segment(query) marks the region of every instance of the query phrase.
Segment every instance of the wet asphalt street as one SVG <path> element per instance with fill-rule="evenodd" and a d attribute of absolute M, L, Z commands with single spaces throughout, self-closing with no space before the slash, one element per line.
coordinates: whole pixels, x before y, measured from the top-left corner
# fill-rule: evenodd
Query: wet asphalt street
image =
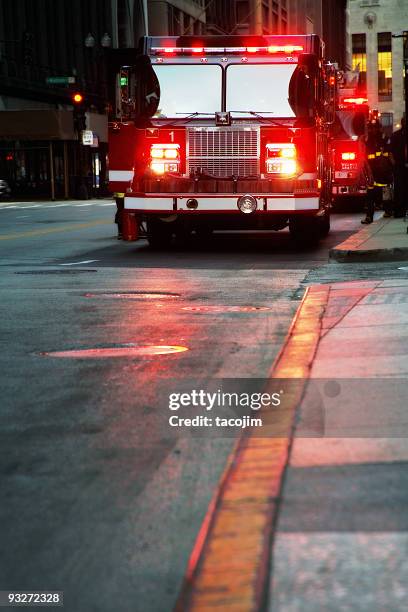
<path fill-rule="evenodd" d="M 303 293 L 304 284 L 334 273 L 333 266 L 327 266 L 328 250 L 360 227 L 361 214 L 335 215 L 332 233 L 315 249 L 299 252 L 290 241 L 288 233 L 216 234 L 206 247 L 173 248 L 168 252 L 152 252 L 145 241 L 127 244 L 116 240 L 111 201 L 104 200 L 87 202 L 25 203 L 0 206 L 1 376 L 0 441 L 0 589 L 63 590 L 66 612 L 164 612 L 173 608 L 196 536 L 234 441 L 234 437 L 192 437 L 187 429 L 169 427 L 169 392 L 195 388 L 205 389 L 224 378 L 267 378 Z M 130 351 L 131 355 L 106 357 L 103 349 Z M 92 353 L 56 356 L 52 352 L 86 350 Z"/>

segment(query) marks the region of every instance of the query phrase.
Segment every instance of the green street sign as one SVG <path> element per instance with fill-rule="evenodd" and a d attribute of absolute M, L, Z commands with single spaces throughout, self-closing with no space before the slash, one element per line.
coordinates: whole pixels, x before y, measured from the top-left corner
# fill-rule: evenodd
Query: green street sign
<path fill-rule="evenodd" d="M 75 77 L 71 76 L 63 76 L 61 77 L 47 77 L 46 79 L 46 83 L 49 84 L 59 84 L 64 85 L 71 84 L 75 83 Z"/>
<path fill-rule="evenodd" d="M 126 76 L 122 76 L 121 78 L 120 76 L 120 85 L 123 86 L 127 86 L 128 84 L 128 78 Z"/>

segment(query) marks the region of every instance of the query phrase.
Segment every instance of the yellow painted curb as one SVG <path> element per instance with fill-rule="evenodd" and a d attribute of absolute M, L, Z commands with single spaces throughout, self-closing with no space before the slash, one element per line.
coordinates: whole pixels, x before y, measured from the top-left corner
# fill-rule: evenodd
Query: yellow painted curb
<path fill-rule="evenodd" d="M 274 526 L 279 503 L 283 476 L 288 460 L 295 413 L 304 391 L 304 381 L 308 377 L 320 336 L 321 324 L 328 298 L 329 286 L 316 286 L 307 290 L 293 321 L 284 344 L 272 368 L 270 379 L 284 378 L 293 380 L 285 391 L 285 408 L 263 414 L 265 437 L 259 438 L 259 432 L 247 430 L 237 442 L 229 458 L 227 465 L 208 510 L 191 555 L 182 589 L 176 607 L 177 612 L 254 612 L 260 610 L 267 597 Z"/>

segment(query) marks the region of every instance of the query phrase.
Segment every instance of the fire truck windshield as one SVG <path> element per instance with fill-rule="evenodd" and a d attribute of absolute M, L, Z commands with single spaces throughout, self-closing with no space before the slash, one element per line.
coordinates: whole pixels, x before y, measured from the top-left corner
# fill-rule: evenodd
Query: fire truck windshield
<path fill-rule="evenodd" d="M 296 68 L 294 64 L 285 65 L 281 64 L 232 64 L 227 69 L 227 109 L 252 109 L 262 116 L 263 112 L 268 115 L 273 114 L 274 117 L 296 117 L 291 107 L 288 100 L 289 84 Z M 233 111 L 234 116 L 249 116 L 249 112 L 242 112 Z"/>
<path fill-rule="evenodd" d="M 222 74 L 221 66 L 215 65 L 196 65 L 178 64 L 176 65 L 154 65 L 153 68 L 160 85 L 160 100 L 158 109 L 154 117 L 159 118 L 175 117 L 184 114 L 191 114 L 192 110 L 197 114 L 206 114 L 221 110 Z"/>

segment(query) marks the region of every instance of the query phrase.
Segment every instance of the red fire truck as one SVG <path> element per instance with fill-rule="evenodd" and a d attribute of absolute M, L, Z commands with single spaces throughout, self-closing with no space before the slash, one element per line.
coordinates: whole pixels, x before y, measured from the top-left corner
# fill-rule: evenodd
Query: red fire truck
<path fill-rule="evenodd" d="M 109 150 L 109 175 L 111 191 L 119 195 L 120 220 L 125 241 L 146 236 L 152 246 L 166 247 L 175 236 L 187 237 L 194 232 L 203 238 L 215 230 L 289 229 L 292 235 L 301 242 L 312 242 L 327 234 L 330 228 L 330 215 L 332 168 L 329 147 L 329 132 L 335 117 L 335 69 L 324 61 L 324 44 L 317 35 L 296 36 L 144 37 L 137 51 L 121 50 L 111 64 L 122 92 L 117 98 L 115 120 L 110 123 Z"/>
<path fill-rule="evenodd" d="M 367 194 L 367 188 L 364 178 L 363 167 L 367 159 L 367 155 L 364 140 L 364 135 L 369 114 L 368 99 L 359 91 L 358 81 L 353 85 L 352 79 L 355 73 L 344 73 L 338 91 L 336 110 L 336 120 L 332 130 L 333 138 L 331 142 L 331 147 L 333 156 L 334 174 L 332 188 L 334 202 L 339 205 L 344 201 L 357 198 L 362 204 Z"/>

